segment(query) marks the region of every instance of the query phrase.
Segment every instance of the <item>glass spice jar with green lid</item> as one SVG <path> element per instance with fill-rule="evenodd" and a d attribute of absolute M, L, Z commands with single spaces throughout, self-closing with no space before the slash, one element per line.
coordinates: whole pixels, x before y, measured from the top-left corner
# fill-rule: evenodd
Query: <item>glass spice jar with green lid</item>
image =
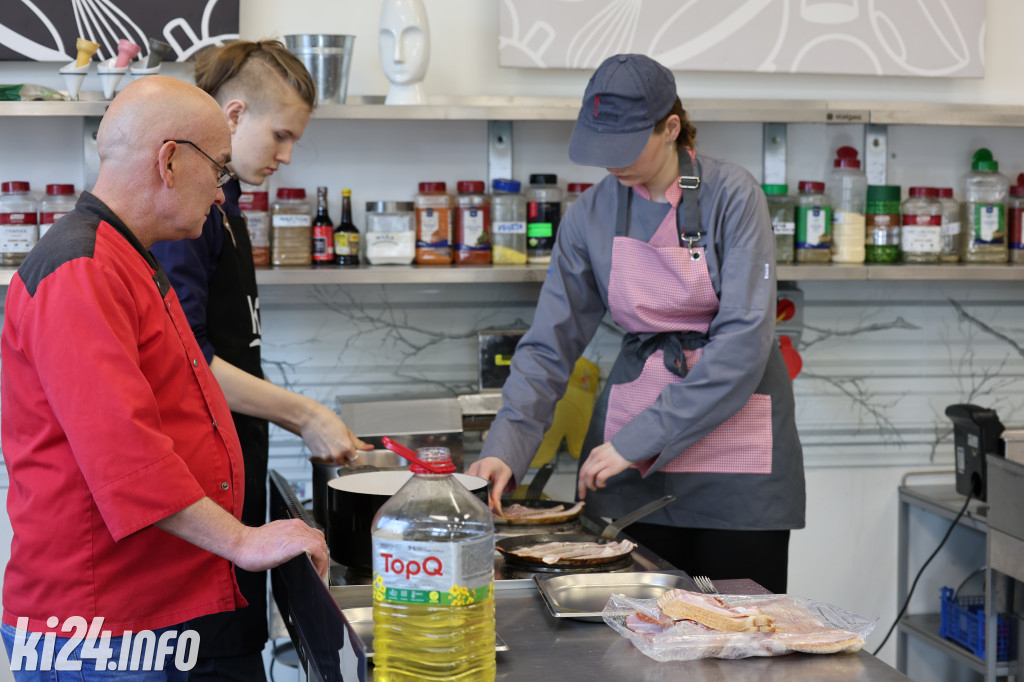
<path fill-rule="evenodd" d="M 900 228 L 901 218 L 900 207 L 901 187 L 894 185 L 868 185 L 867 190 L 866 219 L 865 263 L 897 263 L 900 259 Z"/>
<path fill-rule="evenodd" d="M 762 188 L 766 196 L 776 244 L 776 262 L 782 264 L 791 264 L 795 258 L 795 199 L 788 195 L 788 184 L 763 184 Z"/>

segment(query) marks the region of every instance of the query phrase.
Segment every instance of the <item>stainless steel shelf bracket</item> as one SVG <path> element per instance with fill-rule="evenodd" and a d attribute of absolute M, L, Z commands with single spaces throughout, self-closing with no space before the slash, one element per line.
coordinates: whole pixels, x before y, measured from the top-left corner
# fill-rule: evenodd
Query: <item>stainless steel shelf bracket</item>
<path fill-rule="evenodd" d="M 865 124 L 864 129 L 864 148 L 865 170 L 869 185 L 887 185 L 887 162 L 888 158 L 887 145 L 887 126 L 878 124 Z"/>
<path fill-rule="evenodd" d="M 487 188 L 489 192 L 495 178 L 512 178 L 512 121 L 506 120 L 493 120 L 488 122 L 488 179 Z"/>
<path fill-rule="evenodd" d="M 787 184 L 787 123 L 763 123 L 763 184 Z"/>

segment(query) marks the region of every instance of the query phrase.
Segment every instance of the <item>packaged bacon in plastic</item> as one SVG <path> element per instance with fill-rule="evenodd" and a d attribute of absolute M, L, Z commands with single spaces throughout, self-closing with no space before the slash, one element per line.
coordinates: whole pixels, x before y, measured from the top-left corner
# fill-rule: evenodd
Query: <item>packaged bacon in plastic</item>
<path fill-rule="evenodd" d="M 658 661 L 689 660 L 704 658 L 733 659 L 760 656 L 777 656 L 795 652 L 824 654 L 857 652 L 877 622 L 824 603 L 791 595 L 710 595 L 677 589 L 666 592 L 657 599 L 635 599 L 613 593 L 602 614 L 603 620 L 645 654 Z"/>

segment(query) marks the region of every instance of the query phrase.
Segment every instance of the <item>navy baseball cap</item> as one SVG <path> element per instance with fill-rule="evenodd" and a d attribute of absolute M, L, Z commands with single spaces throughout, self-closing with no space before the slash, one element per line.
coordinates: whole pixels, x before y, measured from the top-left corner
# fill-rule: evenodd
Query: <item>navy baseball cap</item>
<path fill-rule="evenodd" d="M 597 69 L 587 85 L 582 104 L 569 144 L 569 157 L 576 164 L 609 168 L 623 168 L 631 165 L 640 156 L 657 122 L 669 113 L 677 97 L 675 79 L 670 70 L 648 57 L 637 54 L 620 54 L 608 58 Z"/>

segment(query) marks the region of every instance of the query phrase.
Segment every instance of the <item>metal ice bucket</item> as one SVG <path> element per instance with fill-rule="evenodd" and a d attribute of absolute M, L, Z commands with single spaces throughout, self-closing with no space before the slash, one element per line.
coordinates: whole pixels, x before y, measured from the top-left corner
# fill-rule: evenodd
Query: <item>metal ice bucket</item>
<path fill-rule="evenodd" d="M 286 47 L 301 60 L 312 76 L 315 83 L 320 103 L 345 103 L 347 91 L 349 73 L 355 36 L 351 35 L 317 34 L 294 34 L 284 36 Z"/>

